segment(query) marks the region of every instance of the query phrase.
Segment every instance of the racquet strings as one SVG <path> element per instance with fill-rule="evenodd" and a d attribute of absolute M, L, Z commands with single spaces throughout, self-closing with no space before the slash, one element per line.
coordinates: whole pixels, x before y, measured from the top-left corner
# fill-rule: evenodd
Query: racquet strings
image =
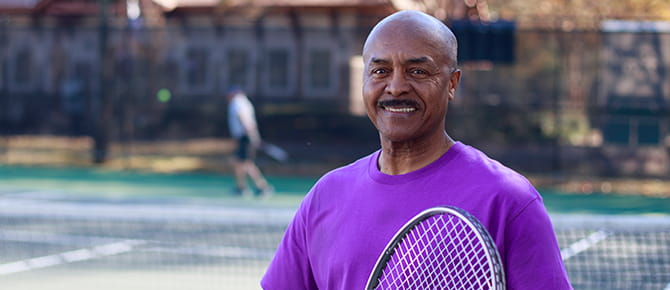
<path fill-rule="evenodd" d="M 464 221 L 455 216 L 447 214 L 438 214 L 429 217 L 415 226 L 396 247 L 391 257 L 379 278 L 379 283 L 376 289 L 491 289 L 494 282 L 490 275 L 491 267 L 487 258 L 487 252 L 486 245 L 479 240 L 478 233 Z"/>

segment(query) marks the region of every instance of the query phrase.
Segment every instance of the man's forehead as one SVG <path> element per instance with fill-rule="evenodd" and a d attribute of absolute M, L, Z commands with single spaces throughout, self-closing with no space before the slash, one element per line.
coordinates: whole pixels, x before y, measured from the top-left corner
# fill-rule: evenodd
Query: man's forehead
<path fill-rule="evenodd" d="M 408 54 L 407 58 L 415 58 L 442 52 L 445 48 L 444 40 L 434 32 L 427 31 L 423 29 L 419 30 L 404 28 L 398 30 L 393 29 L 384 30 L 380 30 L 370 36 L 364 48 L 363 55 L 370 54 L 368 55 L 383 53 Z"/>
<path fill-rule="evenodd" d="M 435 30 L 431 30 L 424 27 L 408 24 L 410 25 L 393 25 L 398 23 L 389 24 L 374 31 L 369 37 L 368 42 L 374 43 L 378 45 L 396 45 L 400 42 L 423 42 L 428 43 L 440 41 L 443 39 Z"/>
<path fill-rule="evenodd" d="M 416 56 L 412 57 L 412 56 L 402 58 L 389 56 L 388 57 L 380 56 L 376 56 L 374 55 L 369 58 L 369 63 L 384 64 L 389 64 L 395 62 L 397 58 L 397 62 L 412 64 L 428 63 L 433 62 L 432 57 L 426 56 Z"/>
<path fill-rule="evenodd" d="M 438 61 L 444 57 L 446 52 L 443 47 L 422 37 L 409 35 L 408 37 L 386 37 L 382 36 L 371 40 L 365 47 L 363 53 L 363 58 L 366 63 L 386 63 L 390 62 L 415 63 L 426 63 Z"/>

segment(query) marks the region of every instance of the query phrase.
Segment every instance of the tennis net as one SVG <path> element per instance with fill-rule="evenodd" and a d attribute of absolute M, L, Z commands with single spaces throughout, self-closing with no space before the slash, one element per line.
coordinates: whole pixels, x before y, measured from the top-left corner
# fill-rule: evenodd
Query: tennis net
<path fill-rule="evenodd" d="M 260 289 L 259 282 L 293 213 L 292 209 L 266 208 L 222 205 L 215 202 L 190 202 L 186 200 L 115 200 L 55 198 L 51 192 L 48 198 L 24 198 L 29 195 L 23 193 L 14 197 L 0 195 L 0 256 L 0 283 L 3 289 L 66 289 L 70 290 L 91 289 L 194 289 Z"/>
<path fill-rule="evenodd" d="M 15 193 L 0 192 L 0 284 L 3 288 L 20 290 L 37 289 L 142 289 L 259 289 L 259 281 L 271 258 L 295 209 L 287 207 L 232 206 L 211 201 L 198 202 L 182 199 L 145 200 L 129 199 L 73 198 L 50 193 L 46 194 L 21 192 Z M 670 290 L 670 217 L 628 216 L 556 215 L 552 217 L 566 267 L 574 289 L 653 289 Z"/>
<path fill-rule="evenodd" d="M 575 289 L 649 289 L 670 290 L 670 217 L 658 216 L 606 215 L 553 215 L 553 221 L 559 243 L 561 247 L 561 253 L 572 284 Z"/>

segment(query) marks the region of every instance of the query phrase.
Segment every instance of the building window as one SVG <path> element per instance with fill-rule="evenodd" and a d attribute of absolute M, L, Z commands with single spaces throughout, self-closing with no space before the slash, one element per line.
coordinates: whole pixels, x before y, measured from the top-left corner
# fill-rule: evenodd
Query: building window
<path fill-rule="evenodd" d="M 176 88 L 175 84 L 177 84 L 179 80 L 179 67 L 178 63 L 175 59 L 169 58 L 162 65 L 162 74 L 161 86 L 167 88 L 175 89 Z"/>
<path fill-rule="evenodd" d="M 187 53 L 187 79 L 189 87 L 200 87 L 205 86 L 207 82 L 208 60 L 208 51 L 203 48 L 190 48 Z"/>
<path fill-rule="evenodd" d="M 248 81 L 250 62 L 250 51 L 242 49 L 230 49 L 227 53 L 227 85 L 237 85 L 245 88 L 249 88 L 249 81 Z"/>
<path fill-rule="evenodd" d="M 268 69 L 269 73 L 268 78 L 268 84 L 269 88 L 276 89 L 288 89 L 289 85 L 289 54 L 288 50 L 284 49 L 270 49 L 267 54 L 268 60 Z"/>
<path fill-rule="evenodd" d="M 95 82 L 94 77 L 96 76 L 93 70 L 91 63 L 86 61 L 80 61 L 74 64 L 74 78 L 78 80 L 82 81 L 82 93 L 89 97 L 92 92 L 93 88 L 90 86 Z"/>
<path fill-rule="evenodd" d="M 603 132 L 605 141 L 608 143 L 613 144 L 625 145 L 629 144 L 630 136 L 630 131 L 629 124 L 628 120 L 624 119 L 617 119 L 613 120 L 609 120 L 605 125 Z"/>
<path fill-rule="evenodd" d="M 661 143 L 661 137 L 662 127 L 658 120 L 644 119 L 633 117 L 619 117 L 606 123 L 604 130 L 605 141 L 610 144 L 629 145 L 635 146 L 640 145 L 657 145 Z"/>
<path fill-rule="evenodd" d="M 0 89 L 4 89 L 7 86 L 6 77 L 8 75 L 7 70 L 8 72 L 8 64 L 7 59 L 4 59 L 0 57 Z"/>
<path fill-rule="evenodd" d="M 318 90 L 325 90 L 330 89 L 332 77 L 331 72 L 332 67 L 331 52 L 325 49 L 314 49 L 309 53 L 308 66 L 308 83 L 310 88 Z"/>
<path fill-rule="evenodd" d="M 33 65 L 33 59 L 29 49 L 24 48 L 17 53 L 16 60 L 14 64 L 14 80 L 16 84 L 21 85 L 26 85 L 30 83 L 31 79 L 31 73 L 32 75 L 31 69 Z"/>
<path fill-rule="evenodd" d="M 661 129 L 658 121 L 648 120 L 643 121 L 639 121 L 637 125 L 637 144 L 642 145 L 655 145 L 659 144 L 661 139 L 660 134 Z"/>

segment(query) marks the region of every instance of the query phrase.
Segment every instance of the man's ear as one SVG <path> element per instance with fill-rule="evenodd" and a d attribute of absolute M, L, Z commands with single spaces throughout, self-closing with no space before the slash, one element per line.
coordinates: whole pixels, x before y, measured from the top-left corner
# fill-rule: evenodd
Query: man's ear
<path fill-rule="evenodd" d="M 460 82 L 461 72 L 461 71 L 457 69 L 452 73 L 451 74 L 449 82 L 449 100 L 453 100 L 455 97 L 455 93 L 458 86 Z"/>

